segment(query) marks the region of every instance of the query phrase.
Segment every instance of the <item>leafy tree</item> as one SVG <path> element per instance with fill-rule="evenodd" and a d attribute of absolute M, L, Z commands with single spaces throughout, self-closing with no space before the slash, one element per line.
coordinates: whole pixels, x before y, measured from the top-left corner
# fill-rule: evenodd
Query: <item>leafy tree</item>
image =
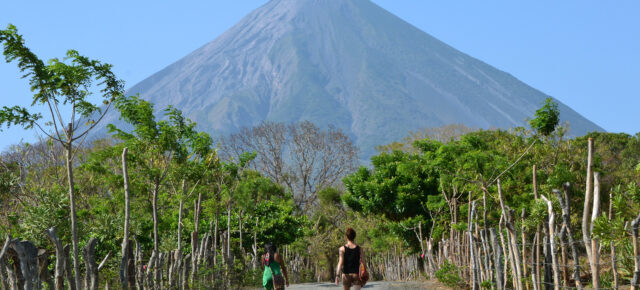
<path fill-rule="evenodd" d="M 556 128 L 559 123 L 559 114 L 558 105 L 550 98 L 546 98 L 545 103 L 540 109 L 536 110 L 535 114 L 535 118 L 529 121 L 530 126 L 541 135 L 546 136 L 550 135 Z"/>
<path fill-rule="evenodd" d="M 77 142 L 82 143 L 89 133 L 99 122 L 106 113 L 114 99 L 123 94 L 123 82 L 114 75 L 111 70 L 111 65 L 82 56 L 76 50 L 69 50 L 63 60 L 56 58 L 49 60 L 47 64 L 26 47 L 23 37 L 19 34 L 15 26 L 10 25 L 4 30 L 0 30 L 0 41 L 3 45 L 3 53 L 7 62 L 17 60 L 19 69 L 26 74 L 22 78 L 28 78 L 31 90 L 35 92 L 31 106 L 41 106 L 47 109 L 50 114 L 50 121 L 42 124 L 42 114 L 33 112 L 24 107 L 16 106 L 10 107 L 4 106 L 0 111 L 0 125 L 10 126 L 15 125 L 23 126 L 25 129 L 38 128 L 40 132 L 62 145 L 65 149 L 69 198 L 75 284 L 80 288 L 80 269 L 78 253 L 78 243 L 75 190 L 74 186 L 73 163 Z M 102 104 L 95 104 L 90 102 L 91 89 L 94 81 L 98 82 L 102 99 Z M 71 108 L 71 115 L 63 118 L 60 108 L 66 105 Z M 53 132 L 44 128 L 46 125 L 53 126 Z M 105 105 L 105 110 L 100 109 L 100 105 Z"/>
<path fill-rule="evenodd" d="M 190 153 L 204 155 L 208 152 L 211 141 L 206 135 L 197 134 L 194 129 L 195 125 L 183 117 L 181 111 L 171 107 L 165 109 L 165 115 L 169 120 L 156 121 L 152 104 L 135 96 L 130 97 L 120 97 L 115 100 L 115 106 L 120 111 L 122 119 L 133 126 L 132 132 L 126 132 L 109 123 L 108 127 L 110 132 L 114 133 L 117 138 L 123 141 L 122 145 L 130 149 L 134 167 L 145 181 L 145 187 L 151 194 L 153 229 L 153 257 L 158 258 L 160 241 L 158 207 L 158 197 L 161 188 L 165 182 L 172 166 L 172 162 L 177 160 L 183 162 L 189 158 Z"/>

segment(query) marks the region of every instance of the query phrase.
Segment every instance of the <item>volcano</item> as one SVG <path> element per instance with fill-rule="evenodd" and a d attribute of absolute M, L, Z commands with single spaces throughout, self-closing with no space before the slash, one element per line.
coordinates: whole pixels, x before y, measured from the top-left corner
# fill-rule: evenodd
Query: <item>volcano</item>
<path fill-rule="evenodd" d="M 266 120 L 285 123 L 308 120 L 320 126 L 334 125 L 350 135 L 361 149 L 361 158 L 365 159 L 375 153 L 374 146 L 401 139 L 411 130 L 456 123 L 476 128 L 508 128 L 525 125 L 548 96 L 520 81 L 511 75 L 457 50 L 406 22 L 368 0 L 272 0 L 247 15 L 237 24 L 215 39 L 130 88 L 126 94 L 137 94 L 155 104 L 159 115 L 169 104 L 179 108 L 203 130 L 218 136 L 234 132 L 243 127 L 251 127 Z M 571 135 L 576 136 L 592 131 L 605 131 L 556 99 L 559 105 L 561 120 L 570 122 Z M 117 123 L 117 112 L 113 112 L 104 123 Z"/>

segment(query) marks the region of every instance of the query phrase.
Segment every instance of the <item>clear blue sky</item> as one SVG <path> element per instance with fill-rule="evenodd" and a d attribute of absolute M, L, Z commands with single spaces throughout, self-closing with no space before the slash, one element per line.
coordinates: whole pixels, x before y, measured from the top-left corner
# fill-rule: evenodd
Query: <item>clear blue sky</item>
<path fill-rule="evenodd" d="M 555 1 L 548 0 L 514 1 L 500 0 L 476 1 L 374 0 L 377 4 L 433 36 L 466 53 L 513 75 L 528 84 L 560 100 L 608 131 L 634 134 L 640 130 L 640 18 L 640 0 L 605 1 L 585 0 Z M 26 39 L 28 46 L 42 58 L 62 57 L 67 49 L 72 48 L 87 56 L 113 64 L 116 74 L 125 80 L 129 87 L 218 36 L 252 10 L 267 2 L 263 0 L 210 1 L 5 1 L 0 12 L 0 27 L 5 28 L 8 23 L 15 24 Z M 8 64 L 1 60 L 0 65 L 0 106 L 29 105 L 32 97 L 25 80 L 21 80 L 15 63 Z M 34 131 L 25 132 L 17 127 L 0 132 L 0 151 L 23 139 L 28 142 L 34 139 Z"/>

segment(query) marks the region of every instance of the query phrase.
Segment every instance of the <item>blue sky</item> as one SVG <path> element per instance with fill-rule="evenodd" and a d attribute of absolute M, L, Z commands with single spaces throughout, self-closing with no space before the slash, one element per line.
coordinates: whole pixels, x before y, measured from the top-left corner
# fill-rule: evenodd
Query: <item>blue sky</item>
<path fill-rule="evenodd" d="M 505 0 L 475 1 L 372 0 L 377 4 L 417 27 L 456 48 L 497 68 L 510 73 L 526 83 L 560 100 L 608 131 L 634 134 L 640 131 L 640 25 L 640 1 L 631 0 L 609 1 L 582 0 L 552 1 L 548 0 L 526 1 L 509 1 Z M 11 1 L 4 3 L 0 13 L 0 26 L 3 30 L 9 22 L 16 25 L 32 50 L 42 58 L 62 57 L 67 49 L 74 48 L 82 54 L 114 65 L 114 72 L 131 86 L 218 36 L 252 10 L 267 2 L 263 0 L 211 1 L 63 1 Z M 2 59 L 0 63 L 0 106 L 30 105 L 32 95 L 25 80 L 21 80 L 15 63 L 6 64 Z M 0 151 L 21 140 L 34 141 L 34 131 L 11 128 L 0 133 Z"/>

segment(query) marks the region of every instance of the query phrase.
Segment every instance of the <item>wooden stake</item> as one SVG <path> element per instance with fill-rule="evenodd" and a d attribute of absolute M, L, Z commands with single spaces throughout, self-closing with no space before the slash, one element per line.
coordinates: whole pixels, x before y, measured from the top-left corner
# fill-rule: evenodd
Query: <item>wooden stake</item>
<path fill-rule="evenodd" d="M 554 290 L 560 290 L 560 278 L 559 274 L 558 263 L 556 255 L 556 246 L 554 228 L 555 230 L 555 216 L 553 210 L 552 202 L 543 195 L 540 197 L 547 203 L 549 218 L 549 237 L 551 248 L 552 263 L 554 278 Z"/>
<path fill-rule="evenodd" d="M 588 142 L 587 172 L 586 181 L 586 188 L 582 221 L 582 229 L 583 241 L 585 246 L 588 259 L 590 262 L 592 254 L 590 245 L 591 245 L 589 226 L 589 220 L 590 206 L 593 188 L 592 187 L 593 173 L 592 175 L 593 165 L 593 139 L 589 137 Z"/>
<path fill-rule="evenodd" d="M 600 260 L 599 249 L 599 240 L 596 236 L 596 238 L 591 239 L 591 258 L 592 284 L 595 289 L 599 289 L 600 287 L 599 264 Z M 600 194 L 599 173 L 595 171 L 594 176 L 594 183 L 593 202 L 593 206 L 589 234 L 592 235 L 594 225 L 595 221 L 599 214 L 600 206 Z"/>
<path fill-rule="evenodd" d="M 569 244 L 571 248 L 572 255 L 574 263 L 574 268 L 573 277 L 575 284 L 578 289 L 584 289 L 580 279 L 580 271 L 579 258 L 577 250 L 573 236 L 573 232 L 571 227 L 570 214 L 570 203 L 569 194 L 570 184 L 566 182 L 563 186 L 564 192 L 564 196 L 561 195 L 560 191 L 554 189 L 554 192 L 559 199 L 562 210 L 563 226 L 567 232 L 567 236 Z"/>

